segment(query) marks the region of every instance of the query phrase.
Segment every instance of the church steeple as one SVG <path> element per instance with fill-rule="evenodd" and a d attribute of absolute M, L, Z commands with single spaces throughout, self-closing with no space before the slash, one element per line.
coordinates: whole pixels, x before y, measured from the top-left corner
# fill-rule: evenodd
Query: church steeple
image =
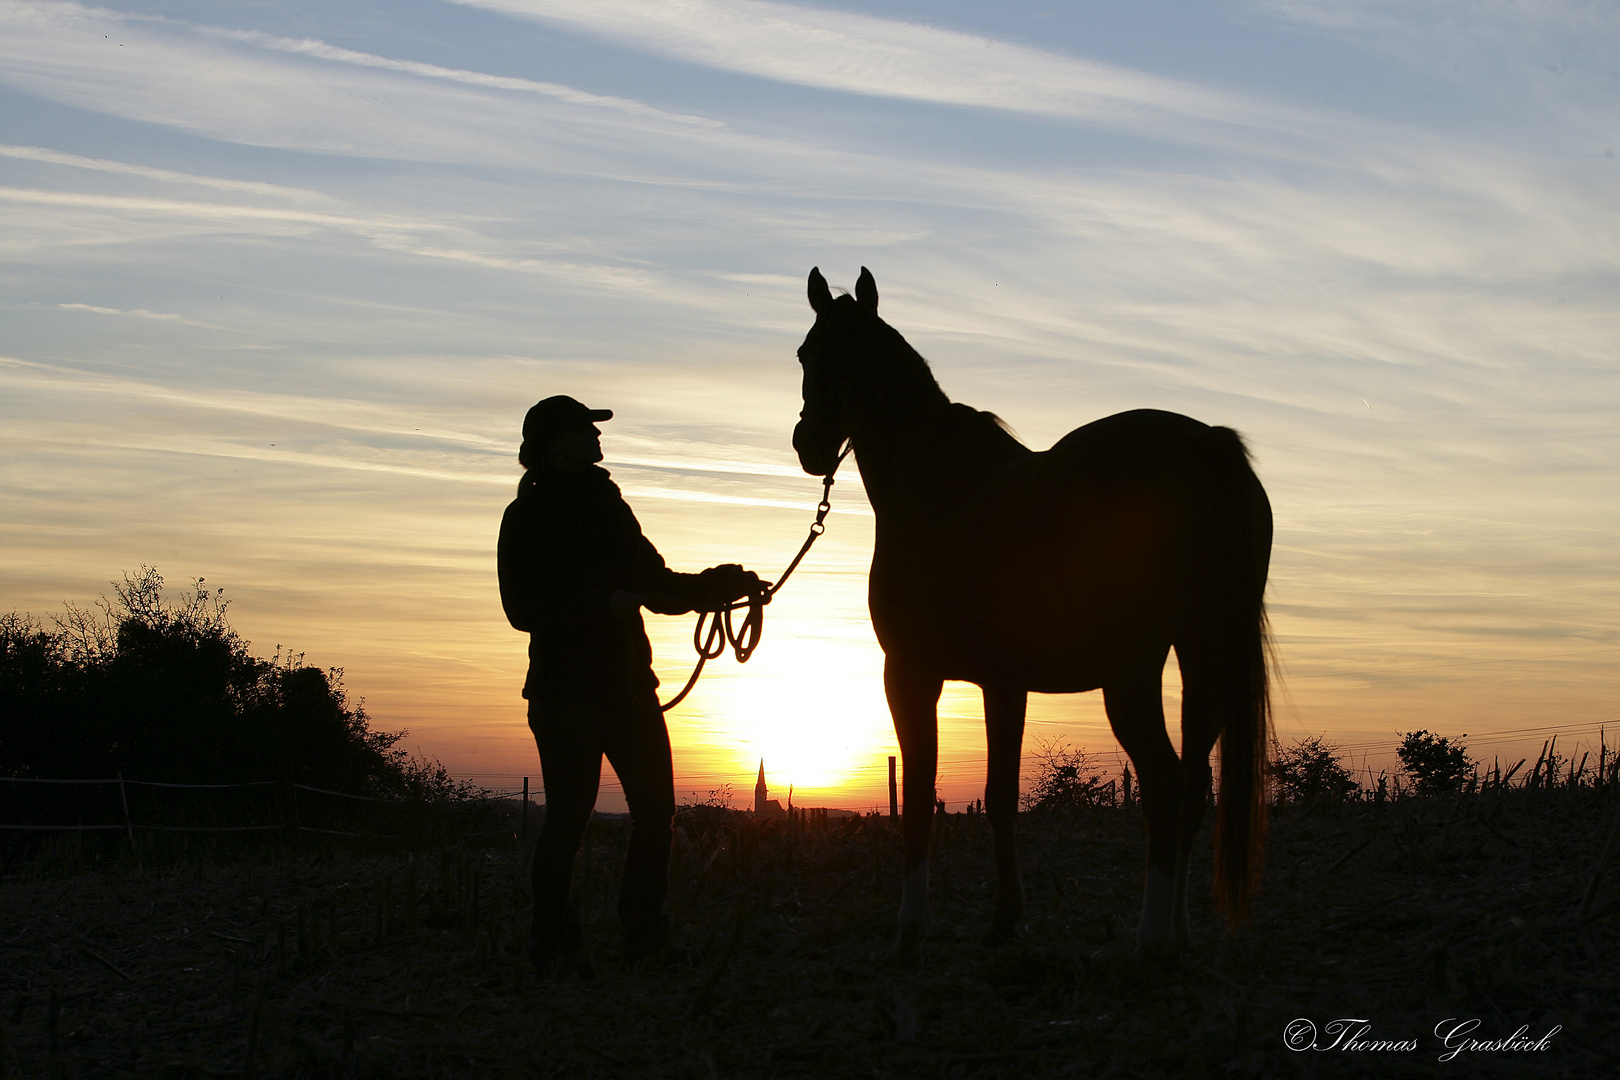
<path fill-rule="evenodd" d="M 755 790 L 755 814 L 763 815 L 766 811 L 767 789 L 763 764 L 763 759 L 761 757 L 758 778 Z"/>

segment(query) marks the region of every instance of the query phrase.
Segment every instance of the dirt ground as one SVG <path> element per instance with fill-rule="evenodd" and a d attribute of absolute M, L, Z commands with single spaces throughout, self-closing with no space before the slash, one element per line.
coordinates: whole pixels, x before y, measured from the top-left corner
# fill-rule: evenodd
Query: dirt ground
<path fill-rule="evenodd" d="M 1252 922 L 1225 938 L 1211 910 L 1208 852 L 1195 865 L 1194 948 L 1174 972 L 1129 959 L 1145 849 L 1136 811 L 1101 809 L 1067 817 L 1024 815 L 1019 826 L 1029 917 L 1022 940 L 993 950 L 979 944 L 990 910 L 991 842 L 982 817 L 949 815 L 935 842 L 932 930 L 920 973 L 891 963 L 899 878 L 899 837 L 888 821 L 858 818 L 823 829 L 754 828 L 744 815 L 702 809 L 682 814 L 673 877 L 674 955 L 656 969 L 624 970 L 611 917 L 624 824 L 597 822 L 582 857 L 580 898 L 592 945 L 593 977 L 540 984 L 520 956 L 527 918 L 521 846 L 516 840 L 419 853 L 361 853 L 340 848 L 100 864 L 98 869 L 43 856 L 0 882 L 0 1077 L 576 1077 L 1485 1076 L 1620 1076 L 1620 875 L 1611 867 L 1586 918 L 1576 917 L 1620 800 L 1586 787 L 1279 812 L 1273 822 L 1265 891 Z"/>

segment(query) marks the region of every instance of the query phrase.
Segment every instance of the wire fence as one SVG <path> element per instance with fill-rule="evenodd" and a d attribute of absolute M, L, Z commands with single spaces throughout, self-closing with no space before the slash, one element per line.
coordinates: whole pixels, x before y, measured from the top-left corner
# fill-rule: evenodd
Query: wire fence
<path fill-rule="evenodd" d="M 138 850 L 137 835 L 144 833 L 229 835 L 258 833 L 307 834 L 393 840 L 412 839 L 428 833 L 443 835 L 449 818 L 488 817 L 507 796 L 493 791 L 451 803 L 344 792 L 286 780 L 268 780 L 231 783 L 181 783 L 128 779 L 121 775 L 106 779 L 0 777 L 0 834 L 124 832 L 132 848 Z M 448 830 L 457 838 L 512 834 L 513 828 L 472 829 Z M 525 782 L 519 825 L 526 824 L 528 795 Z"/>
<path fill-rule="evenodd" d="M 184 783 L 130 779 L 120 775 L 110 778 L 0 777 L 0 834 L 100 832 L 124 832 L 133 849 L 140 833 L 204 834 L 303 833 L 343 837 L 399 840 L 422 834 L 422 815 L 443 808 L 432 802 L 339 791 L 285 780 L 266 780 L 231 783 Z M 520 804 L 510 828 L 462 830 L 454 834 L 466 838 L 528 832 L 530 802 L 543 811 L 541 788 L 523 773 L 451 773 L 455 779 L 522 781 L 495 787 L 478 784 L 480 795 L 456 805 L 465 810 L 494 810 L 499 803 Z M 1604 740 L 1605 723 L 1550 725 L 1494 732 L 1469 739 L 1471 747 L 1541 738 L 1550 750 L 1560 739 L 1579 750 L 1586 741 L 1603 748 L 1601 757 L 1610 757 Z M 882 760 L 855 768 L 862 792 L 849 801 L 880 812 L 895 807 L 894 765 Z M 1089 760 L 1106 774 L 1122 769 L 1129 761 L 1117 748 L 1088 753 Z M 942 782 L 948 773 L 983 767 L 983 755 L 941 757 L 938 763 Z M 1337 744 L 1336 751 L 1353 758 L 1374 750 L 1394 751 L 1394 742 Z M 733 782 L 716 773 L 677 775 L 676 785 L 695 782 L 716 787 Z M 603 776 L 602 795 L 622 799 L 622 786 L 609 773 Z M 1041 752 L 1026 752 L 1021 773 L 1027 782 Z M 177 796 L 207 792 L 212 798 L 206 803 Z M 883 805 L 883 774 L 889 772 L 888 808 Z M 746 805 L 752 793 L 739 786 L 735 796 Z M 165 794 L 166 802 L 144 797 L 142 793 Z M 358 805 L 380 812 L 368 815 L 353 810 Z M 105 793 L 98 799 L 87 788 Z"/>
<path fill-rule="evenodd" d="M 1542 744 L 1555 737 L 1559 754 L 1578 760 L 1583 751 L 1591 751 L 1595 760 L 1607 728 L 1620 726 L 1620 721 L 1613 718 L 1574 724 L 1549 724 L 1455 736 L 1485 771 L 1496 765 L 1506 771 L 1518 757 L 1533 763 Z M 1120 781 L 1131 760 L 1106 731 L 1037 730 L 1032 721 L 1020 763 L 1020 791 L 1027 791 L 1050 765 L 1050 755 L 1083 752 L 1087 769 Z M 886 810 L 885 759 L 880 755 L 841 770 L 837 793 L 805 788 L 818 803 L 854 811 Z M 1326 740 L 1348 770 L 1371 791 L 1382 771 L 1394 776 L 1400 769 L 1397 732 L 1379 739 Z M 981 797 L 987 760 L 982 748 L 970 753 L 941 753 L 937 761 L 936 786 L 949 805 L 958 806 Z M 754 775 L 751 767 L 729 772 L 716 769 L 675 774 L 676 795 L 701 802 L 701 794 L 729 787 L 737 803 L 751 805 Z M 454 779 L 474 781 L 489 790 L 496 784 L 509 797 L 518 798 L 517 780 L 526 784 L 532 777 L 515 772 L 452 772 Z M 623 807 L 622 786 L 605 764 L 600 789 L 602 804 Z M 788 789 L 792 774 L 765 760 L 772 795 Z M 1279 734 L 1276 749 L 1281 751 L 1318 732 L 1298 728 Z M 1219 751 L 1213 755 L 1212 765 L 1219 774 Z M 1173 741 L 1178 739 L 1173 719 L 1170 734 Z"/>

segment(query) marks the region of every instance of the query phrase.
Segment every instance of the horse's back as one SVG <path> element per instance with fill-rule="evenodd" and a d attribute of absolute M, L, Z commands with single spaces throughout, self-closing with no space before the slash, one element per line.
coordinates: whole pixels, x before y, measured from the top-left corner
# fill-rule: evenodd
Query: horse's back
<path fill-rule="evenodd" d="M 1098 667 L 1111 667 L 1115 655 L 1138 655 L 1170 645 L 1198 598 L 1199 582 L 1208 576 L 1212 555 L 1207 541 L 1249 469 L 1237 433 L 1161 410 L 1137 410 L 1106 417 L 1071 432 L 1047 451 L 1027 454 L 998 468 L 983 487 L 968 545 L 959 564 L 962 582 L 975 581 L 976 618 L 998 628 L 1019 627 L 1017 642 L 1002 642 L 1026 658 L 1024 664 L 1050 674 L 1030 680 L 1034 689 L 1083 689 L 1099 684 Z"/>
<path fill-rule="evenodd" d="M 1216 428 L 1184 415 L 1162 410 L 1140 409 L 1113 414 L 1077 428 L 1044 452 L 1043 468 L 1052 480 L 1067 478 L 1119 482 L 1137 482 L 1142 478 L 1168 469 L 1180 475 L 1187 467 L 1217 451 L 1229 436 L 1236 436 L 1228 429 Z"/>
<path fill-rule="evenodd" d="M 1014 532 L 1033 540 L 1044 536 L 1054 540 L 1078 529 L 1093 537 L 1144 525 L 1144 514 L 1158 522 L 1157 530 L 1170 529 L 1198 511 L 1216 486 L 1244 462 L 1244 450 L 1236 433 L 1172 412 L 1144 409 L 1115 414 L 1077 428 L 1045 451 L 1024 454 L 989 473 L 982 488 L 984 519 L 998 536 Z"/>

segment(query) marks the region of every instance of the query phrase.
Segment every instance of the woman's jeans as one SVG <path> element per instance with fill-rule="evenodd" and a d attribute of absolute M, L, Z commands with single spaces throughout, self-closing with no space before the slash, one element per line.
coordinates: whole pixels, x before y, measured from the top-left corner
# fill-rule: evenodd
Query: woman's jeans
<path fill-rule="evenodd" d="M 669 735 L 653 688 L 614 693 L 579 690 L 532 696 L 528 718 L 540 753 L 546 811 L 532 862 L 533 908 L 531 947 L 536 959 L 550 959 L 581 944 L 582 926 L 571 900 L 574 861 L 596 801 L 604 754 L 622 783 L 632 822 L 618 902 L 627 958 L 636 959 L 661 948 L 668 928 L 664 910 L 675 804 Z"/>

